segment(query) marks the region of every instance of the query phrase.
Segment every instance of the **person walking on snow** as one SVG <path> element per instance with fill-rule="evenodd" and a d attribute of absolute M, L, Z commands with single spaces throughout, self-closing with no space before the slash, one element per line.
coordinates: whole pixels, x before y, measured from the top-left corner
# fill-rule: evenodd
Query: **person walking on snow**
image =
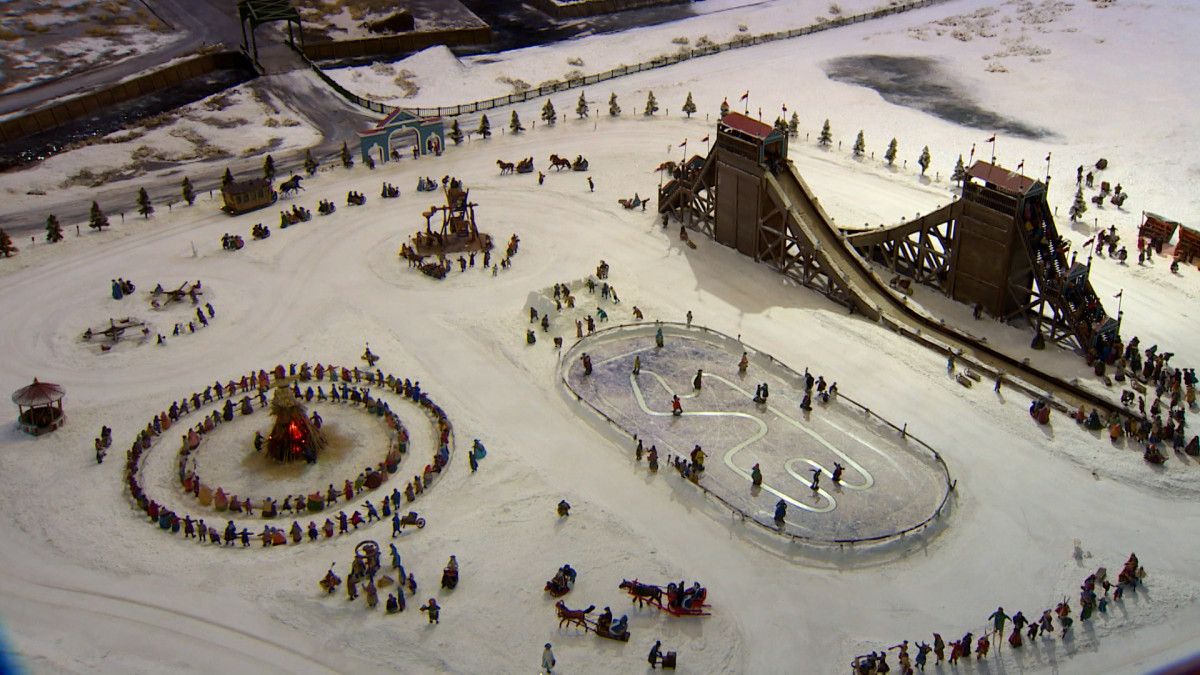
<path fill-rule="evenodd" d="M 661 658 L 661 640 L 658 640 L 653 646 L 648 655 L 648 661 L 652 668 L 656 668 Z"/>
<path fill-rule="evenodd" d="M 547 674 L 551 674 L 556 662 L 552 649 L 551 643 L 546 643 L 543 651 L 541 664 L 542 670 Z"/>
<path fill-rule="evenodd" d="M 681 402 L 677 395 L 673 395 L 672 406 L 672 414 L 675 416 L 681 416 L 682 412 Z"/>
<path fill-rule="evenodd" d="M 819 486 L 820 478 L 822 470 L 819 468 L 815 468 L 811 470 L 812 476 L 812 481 L 810 485 L 810 489 L 814 492 L 819 491 Z"/>
<path fill-rule="evenodd" d="M 994 628 L 997 634 L 1003 636 L 1006 623 L 1010 618 L 1004 611 L 1002 607 L 998 607 L 997 610 L 988 617 L 993 621 Z"/>
<path fill-rule="evenodd" d="M 696 391 L 700 391 L 702 387 L 703 369 L 698 369 L 697 373 L 693 381 L 693 386 Z"/>

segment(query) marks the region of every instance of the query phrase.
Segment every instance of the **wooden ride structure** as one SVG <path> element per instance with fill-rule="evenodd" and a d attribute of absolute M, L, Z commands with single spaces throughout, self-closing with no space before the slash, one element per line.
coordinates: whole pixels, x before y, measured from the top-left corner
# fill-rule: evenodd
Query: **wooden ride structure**
<path fill-rule="evenodd" d="M 1065 240 L 1059 236 L 1046 198 L 1047 184 L 985 162 L 976 162 L 967 172 L 959 199 L 917 219 L 873 231 L 836 228 L 793 165 L 787 159 L 787 136 L 773 127 L 735 112 L 719 121 L 715 143 L 707 158 L 696 156 L 680 164 L 658 167 L 670 176 L 659 192 L 658 211 L 776 269 L 799 283 L 875 320 L 882 310 L 869 290 L 850 282 L 856 271 L 845 266 L 873 262 L 886 268 L 882 278 L 900 277 L 934 288 L 962 303 L 978 305 L 1000 321 L 1027 321 L 1044 340 L 1088 352 L 1104 341 L 1119 339 L 1119 320 L 1107 315 L 1088 278 L 1090 267 L 1083 263 L 1069 266 Z"/>
<path fill-rule="evenodd" d="M 102 336 L 106 338 L 114 345 L 118 343 L 126 330 L 133 328 L 144 327 L 144 323 L 129 317 L 121 319 L 110 319 L 109 327 L 95 330 L 89 328 L 82 336 L 83 340 L 90 341 L 98 336 Z"/>
<path fill-rule="evenodd" d="M 491 238 L 489 234 L 479 232 L 476 225 L 474 208 L 479 204 L 469 201 L 469 190 L 463 188 L 459 182 L 453 181 L 443 190 L 447 201 L 444 206 L 432 205 L 423 215 L 427 221 L 424 232 L 418 232 L 411 240 L 412 247 L 419 256 L 436 256 L 481 251 L 492 248 Z M 441 226 L 435 228 L 433 219 L 440 213 L 442 217 Z"/>

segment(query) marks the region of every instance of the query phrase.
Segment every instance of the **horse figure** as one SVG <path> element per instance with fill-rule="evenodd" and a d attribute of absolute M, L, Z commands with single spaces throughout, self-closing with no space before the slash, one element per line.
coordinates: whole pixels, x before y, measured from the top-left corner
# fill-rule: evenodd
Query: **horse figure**
<path fill-rule="evenodd" d="M 514 173 L 515 169 L 515 164 L 510 162 L 505 162 L 501 160 L 497 160 L 496 162 L 500 169 L 501 175 Z"/>
<path fill-rule="evenodd" d="M 661 605 L 663 593 L 662 589 L 656 586 L 642 584 L 635 580 L 633 581 L 623 580 L 618 588 L 627 590 L 633 598 L 630 602 L 638 602 L 640 607 L 644 607 L 645 603 L 649 601 Z"/>
<path fill-rule="evenodd" d="M 556 154 L 551 154 L 549 158 L 552 167 L 557 170 L 570 169 L 572 165 L 570 160 L 560 157 Z"/>
<path fill-rule="evenodd" d="M 279 184 L 279 191 L 285 196 L 293 195 L 304 189 L 301 185 L 302 176 L 298 175 L 294 175 L 289 179 Z"/>
<path fill-rule="evenodd" d="M 557 616 L 560 618 L 560 629 L 565 625 L 575 625 L 587 629 L 586 615 L 595 609 L 594 605 L 582 610 L 573 610 L 566 607 L 564 601 L 560 600 L 556 603 Z"/>

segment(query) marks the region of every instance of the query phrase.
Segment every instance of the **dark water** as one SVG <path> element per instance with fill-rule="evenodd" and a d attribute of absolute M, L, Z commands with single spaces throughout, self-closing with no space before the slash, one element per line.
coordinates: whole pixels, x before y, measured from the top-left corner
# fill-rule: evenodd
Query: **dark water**
<path fill-rule="evenodd" d="M 965 87 L 942 68 L 937 60 L 923 57 L 902 57 L 879 55 L 860 55 L 832 59 L 823 65 L 829 79 L 871 88 L 876 91 L 888 102 L 918 110 L 957 124 L 990 132 L 997 132 L 1029 139 L 1038 139 L 1053 136 L 1051 131 L 1000 115 L 983 107 L 964 92 Z"/>
<path fill-rule="evenodd" d="M 138 121 L 181 107 L 252 79 L 256 74 L 251 68 L 231 70 L 220 70 L 190 80 L 178 86 L 169 88 L 110 107 L 89 118 L 77 120 L 42 133 L 0 146 L 0 172 L 43 159 L 69 148 L 73 144 L 91 137 L 108 135 Z"/>

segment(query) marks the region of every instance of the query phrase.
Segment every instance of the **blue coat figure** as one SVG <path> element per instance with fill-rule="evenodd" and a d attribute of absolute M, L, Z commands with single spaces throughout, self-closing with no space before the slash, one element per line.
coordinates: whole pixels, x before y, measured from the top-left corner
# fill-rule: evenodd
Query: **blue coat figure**
<path fill-rule="evenodd" d="M 661 327 L 659 327 L 656 332 L 655 338 L 656 346 L 660 348 L 663 347 L 663 333 Z"/>
<path fill-rule="evenodd" d="M 120 286 L 116 280 L 112 280 L 112 298 L 115 300 L 119 300 L 123 298 L 123 293 Z"/>
<path fill-rule="evenodd" d="M 401 563 L 401 557 L 394 543 L 389 545 L 392 558 L 392 567 L 396 569 L 399 576 L 397 578 L 401 580 L 401 584 L 406 577 L 404 569 Z"/>
<path fill-rule="evenodd" d="M 781 499 L 776 504 L 774 518 L 776 522 L 782 523 L 786 519 L 787 503 Z"/>

